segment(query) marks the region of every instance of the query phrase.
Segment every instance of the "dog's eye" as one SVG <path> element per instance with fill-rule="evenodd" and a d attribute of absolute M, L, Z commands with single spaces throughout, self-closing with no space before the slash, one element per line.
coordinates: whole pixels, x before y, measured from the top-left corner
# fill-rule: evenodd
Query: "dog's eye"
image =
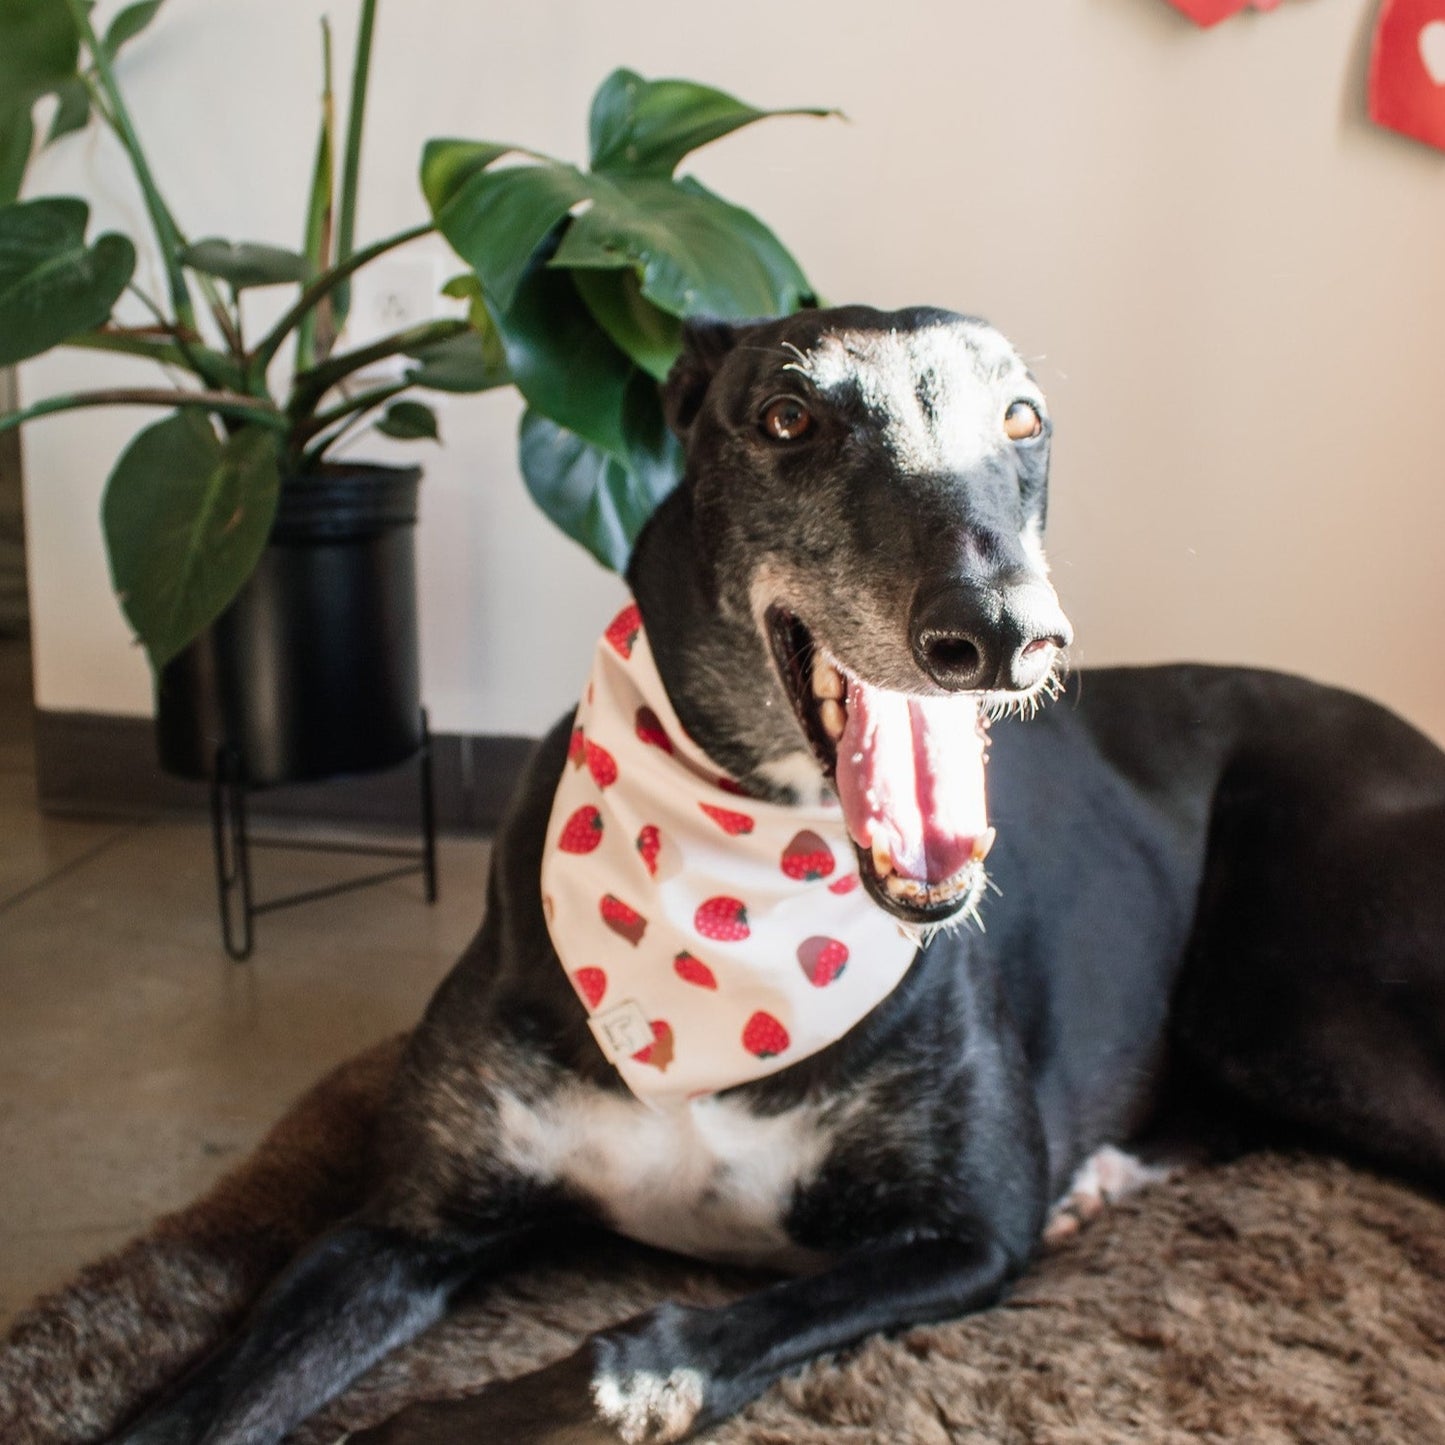
<path fill-rule="evenodd" d="M 766 435 L 775 440 L 789 442 L 799 439 L 810 430 L 813 424 L 812 415 L 804 404 L 794 397 L 779 397 L 769 402 L 762 412 L 761 421 L 762 428 Z"/>
<path fill-rule="evenodd" d="M 1005 414 L 1004 427 L 1007 436 L 1014 441 L 1026 440 L 1039 436 L 1044 428 L 1041 417 L 1034 404 L 1024 400 L 1017 400 L 1010 405 Z"/>

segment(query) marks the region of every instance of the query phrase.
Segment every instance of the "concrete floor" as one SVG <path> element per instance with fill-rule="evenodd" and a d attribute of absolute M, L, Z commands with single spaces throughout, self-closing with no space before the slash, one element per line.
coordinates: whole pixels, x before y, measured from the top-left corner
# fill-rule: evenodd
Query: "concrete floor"
<path fill-rule="evenodd" d="M 200 822 L 160 820 L 124 825 L 43 818 L 36 810 L 27 654 L 18 642 L 0 642 L 0 1223 L 0 1328 L 34 1293 L 65 1280 L 78 1265 L 126 1240 L 153 1216 L 189 1200 L 249 1147 L 295 1095 L 333 1063 L 415 1020 L 430 993 L 475 929 L 482 905 L 488 845 L 476 839 L 442 839 L 439 903 L 428 908 L 416 877 L 261 918 L 252 962 L 229 963 L 219 942 L 209 828 Z M 257 859 L 259 897 L 337 882 L 358 861 L 283 853 Z"/>

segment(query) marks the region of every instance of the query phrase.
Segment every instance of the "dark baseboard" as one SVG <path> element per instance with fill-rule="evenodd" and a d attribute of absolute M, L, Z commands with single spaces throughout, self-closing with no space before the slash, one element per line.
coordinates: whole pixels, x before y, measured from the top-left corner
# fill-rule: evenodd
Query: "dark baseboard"
<path fill-rule="evenodd" d="M 47 814 L 116 818 L 151 817 L 158 813 L 201 814 L 208 808 L 208 785 L 173 777 L 159 768 L 153 726 L 149 718 L 40 710 L 35 715 L 36 778 L 40 809 Z M 491 832 L 499 822 L 534 740 L 528 738 L 444 733 L 433 735 L 434 786 L 438 827 L 444 831 Z M 412 761 L 386 771 L 256 791 L 250 808 L 257 817 L 412 830 L 418 823 L 418 763 Z"/>

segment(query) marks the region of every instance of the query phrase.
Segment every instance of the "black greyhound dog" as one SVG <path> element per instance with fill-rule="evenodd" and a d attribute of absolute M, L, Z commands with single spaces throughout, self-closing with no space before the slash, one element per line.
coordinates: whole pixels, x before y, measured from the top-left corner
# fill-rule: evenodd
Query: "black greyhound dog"
<path fill-rule="evenodd" d="M 383 1119 L 371 1202 L 293 1262 L 236 1337 L 121 1436 L 127 1445 L 264 1445 L 277 1440 L 375 1360 L 437 1319 L 456 1290 L 504 1269 L 523 1239 L 596 1224 L 696 1255 L 781 1265 L 777 1283 L 715 1310 L 665 1305 L 591 1338 L 573 1357 L 460 1402 L 415 1406 L 355 1439 L 377 1444 L 676 1441 L 736 1410 L 785 1372 L 864 1335 L 988 1307 L 1029 1262 L 1055 1205 L 1098 1151 L 1180 1120 L 1247 1119 L 1267 1138 L 1305 1138 L 1442 1188 L 1445 1169 L 1445 754 L 1383 709 L 1337 691 L 1265 672 L 1187 666 L 1096 671 L 1061 682 L 1069 635 L 1041 551 L 1050 427 L 1043 396 L 1012 348 L 985 323 L 938 311 L 840 308 L 755 324 L 694 324 L 665 390 L 670 421 L 686 447 L 686 476 L 639 538 L 628 581 L 678 724 L 733 788 L 766 805 L 840 808 L 865 894 L 914 935 L 897 984 L 837 1038 L 788 1066 L 659 1110 L 636 1096 L 602 1050 L 553 945 L 540 884 L 555 794 L 580 741 L 567 718 L 539 746 L 496 844 L 484 924 L 416 1031 Z M 951 750 L 983 762 L 981 731 L 988 721 L 988 828 L 950 823 Z"/>

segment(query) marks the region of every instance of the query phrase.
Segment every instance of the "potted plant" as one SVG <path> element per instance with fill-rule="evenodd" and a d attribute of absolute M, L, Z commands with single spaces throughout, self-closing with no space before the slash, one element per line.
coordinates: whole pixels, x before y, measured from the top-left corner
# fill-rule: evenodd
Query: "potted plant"
<path fill-rule="evenodd" d="M 673 171 L 692 148 L 769 114 L 706 87 L 615 72 L 592 102 L 592 166 L 586 171 L 514 146 L 444 140 L 426 146 L 421 179 L 433 219 L 362 248 L 354 246 L 357 181 L 377 0 L 362 0 L 345 132 L 334 124 L 326 28 L 322 118 L 301 250 L 186 236 L 159 191 L 115 76 L 114 56 L 152 21 L 161 0 L 130 5 L 100 37 L 84 0 L 3 0 L 0 28 L 0 182 L 16 193 L 32 145 L 31 108 L 42 93 L 59 97 L 47 144 L 96 118 L 116 134 L 139 182 L 168 286 L 165 298 L 145 296 L 134 283 L 135 244 L 114 232 L 87 242 L 88 207 L 77 197 L 49 197 L 0 205 L 0 366 L 64 345 L 120 352 L 188 373 L 195 385 L 112 389 L 51 397 L 0 417 L 1 429 L 81 406 L 137 405 L 172 409 L 127 446 L 108 479 L 101 513 L 115 591 L 156 672 L 161 759 L 172 771 L 209 776 L 220 742 L 233 748 L 247 783 L 290 781 L 383 766 L 416 749 L 419 723 L 412 533 L 419 471 L 336 462 L 333 447 L 365 424 L 397 438 L 437 438 L 436 417 L 414 391 L 476 392 L 512 383 L 528 402 L 519 455 L 529 487 L 550 515 L 608 565 L 620 568 L 644 517 L 677 479 L 677 457 L 662 421 L 656 385 L 674 355 L 684 314 L 740 316 L 790 310 L 810 298 L 801 270 L 763 224 Z M 362 346 L 345 346 L 350 277 L 366 263 L 438 229 L 472 268 L 445 287 L 466 313 L 425 323 Z M 294 286 L 295 300 L 262 336 L 245 335 L 242 296 L 256 286 Z M 142 324 L 117 320 L 114 308 L 127 292 L 150 313 Z M 377 362 L 401 367 L 378 381 Z"/>

